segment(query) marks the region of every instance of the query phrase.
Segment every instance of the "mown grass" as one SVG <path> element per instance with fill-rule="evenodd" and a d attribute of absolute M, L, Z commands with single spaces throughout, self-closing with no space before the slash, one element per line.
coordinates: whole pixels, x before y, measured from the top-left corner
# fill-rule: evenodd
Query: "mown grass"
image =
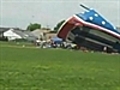
<path fill-rule="evenodd" d="M 97 53 L 85 53 L 78 51 L 63 50 L 57 49 L 42 49 L 36 48 L 38 49 L 28 48 L 17 48 L 3 47 L 4 46 L 0 47 L 0 90 L 120 90 L 120 55 L 113 55 Z"/>
<path fill-rule="evenodd" d="M 4 47 L 7 46 L 12 46 L 16 47 L 17 46 L 21 47 L 25 46 L 30 47 L 35 47 L 34 43 L 26 42 L 21 42 L 11 41 L 5 42 L 7 41 L 0 41 L 0 45 L 1 47 L 4 46 Z"/>

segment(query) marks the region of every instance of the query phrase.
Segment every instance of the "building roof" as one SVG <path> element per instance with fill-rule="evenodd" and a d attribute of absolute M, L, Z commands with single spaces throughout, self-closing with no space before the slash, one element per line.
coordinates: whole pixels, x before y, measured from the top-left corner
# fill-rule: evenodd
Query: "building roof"
<path fill-rule="evenodd" d="M 11 28 L 13 29 L 9 28 L 0 27 L 0 33 L 4 33 L 3 34 L 8 31 L 10 31 L 17 35 L 19 35 L 21 38 L 26 39 L 30 41 L 32 40 L 32 41 L 36 40 L 37 37 L 34 35 L 29 31 L 24 30 L 17 28 Z M 9 33 L 8 32 L 8 34 L 9 34 Z"/>
<path fill-rule="evenodd" d="M 2 33 L 6 31 L 11 29 L 24 31 L 25 30 L 15 27 L 0 27 L 0 33 Z"/>
<path fill-rule="evenodd" d="M 32 40 L 33 41 L 34 39 L 35 41 L 37 37 L 34 35 L 29 31 L 23 30 L 25 31 L 18 30 L 14 30 L 12 31 L 19 35 L 23 38 L 31 41 Z"/>

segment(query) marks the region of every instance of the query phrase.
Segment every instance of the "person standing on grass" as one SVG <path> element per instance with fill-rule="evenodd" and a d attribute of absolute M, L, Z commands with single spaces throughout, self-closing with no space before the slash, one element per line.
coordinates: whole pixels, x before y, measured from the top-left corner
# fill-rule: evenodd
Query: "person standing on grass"
<path fill-rule="evenodd" d="M 37 37 L 36 42 L 36 46 L 40 46 L 40 41 Z"/>

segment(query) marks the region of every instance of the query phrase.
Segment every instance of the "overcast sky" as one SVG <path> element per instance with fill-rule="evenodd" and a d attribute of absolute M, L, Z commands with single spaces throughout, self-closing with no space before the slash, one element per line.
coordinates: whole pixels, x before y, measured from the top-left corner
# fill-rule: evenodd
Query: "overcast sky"
<path fill-rule="evenodd" d="M 52 28 L 60 21 L 68 18 L 74 14 L 78 13 L 84 10 L 78 5 L 81 3 L 93 8 L 95 8 L 101 14 L 116 26 L 120 26 L 120 0 L 0 0 L 0 26 L 4 26 L 19 27 L 24 29 L 31 23 L 38 23 L 43 24 L 41 25 L 45 27 L 48 26 L 51 28 Z"/>

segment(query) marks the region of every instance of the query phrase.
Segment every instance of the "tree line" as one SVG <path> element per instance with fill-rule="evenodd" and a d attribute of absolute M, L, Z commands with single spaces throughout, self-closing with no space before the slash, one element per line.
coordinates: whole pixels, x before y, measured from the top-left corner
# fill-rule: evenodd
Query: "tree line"
<path fill-rule="evenodd" d="M 47 27 L 43 27 L 43 29 L 41 26 L 41 24 L 35 23 L 31 23 L 27 26 L 26 30 L 33 31 L 37 29 L 42 29 L 50 30 L 51 29 Z M 65 21 L 66 20 L 63 20 L 59 22 L 58 23 L 54 28 L 54 31 L 57 32 L 61 26 Z"/>

